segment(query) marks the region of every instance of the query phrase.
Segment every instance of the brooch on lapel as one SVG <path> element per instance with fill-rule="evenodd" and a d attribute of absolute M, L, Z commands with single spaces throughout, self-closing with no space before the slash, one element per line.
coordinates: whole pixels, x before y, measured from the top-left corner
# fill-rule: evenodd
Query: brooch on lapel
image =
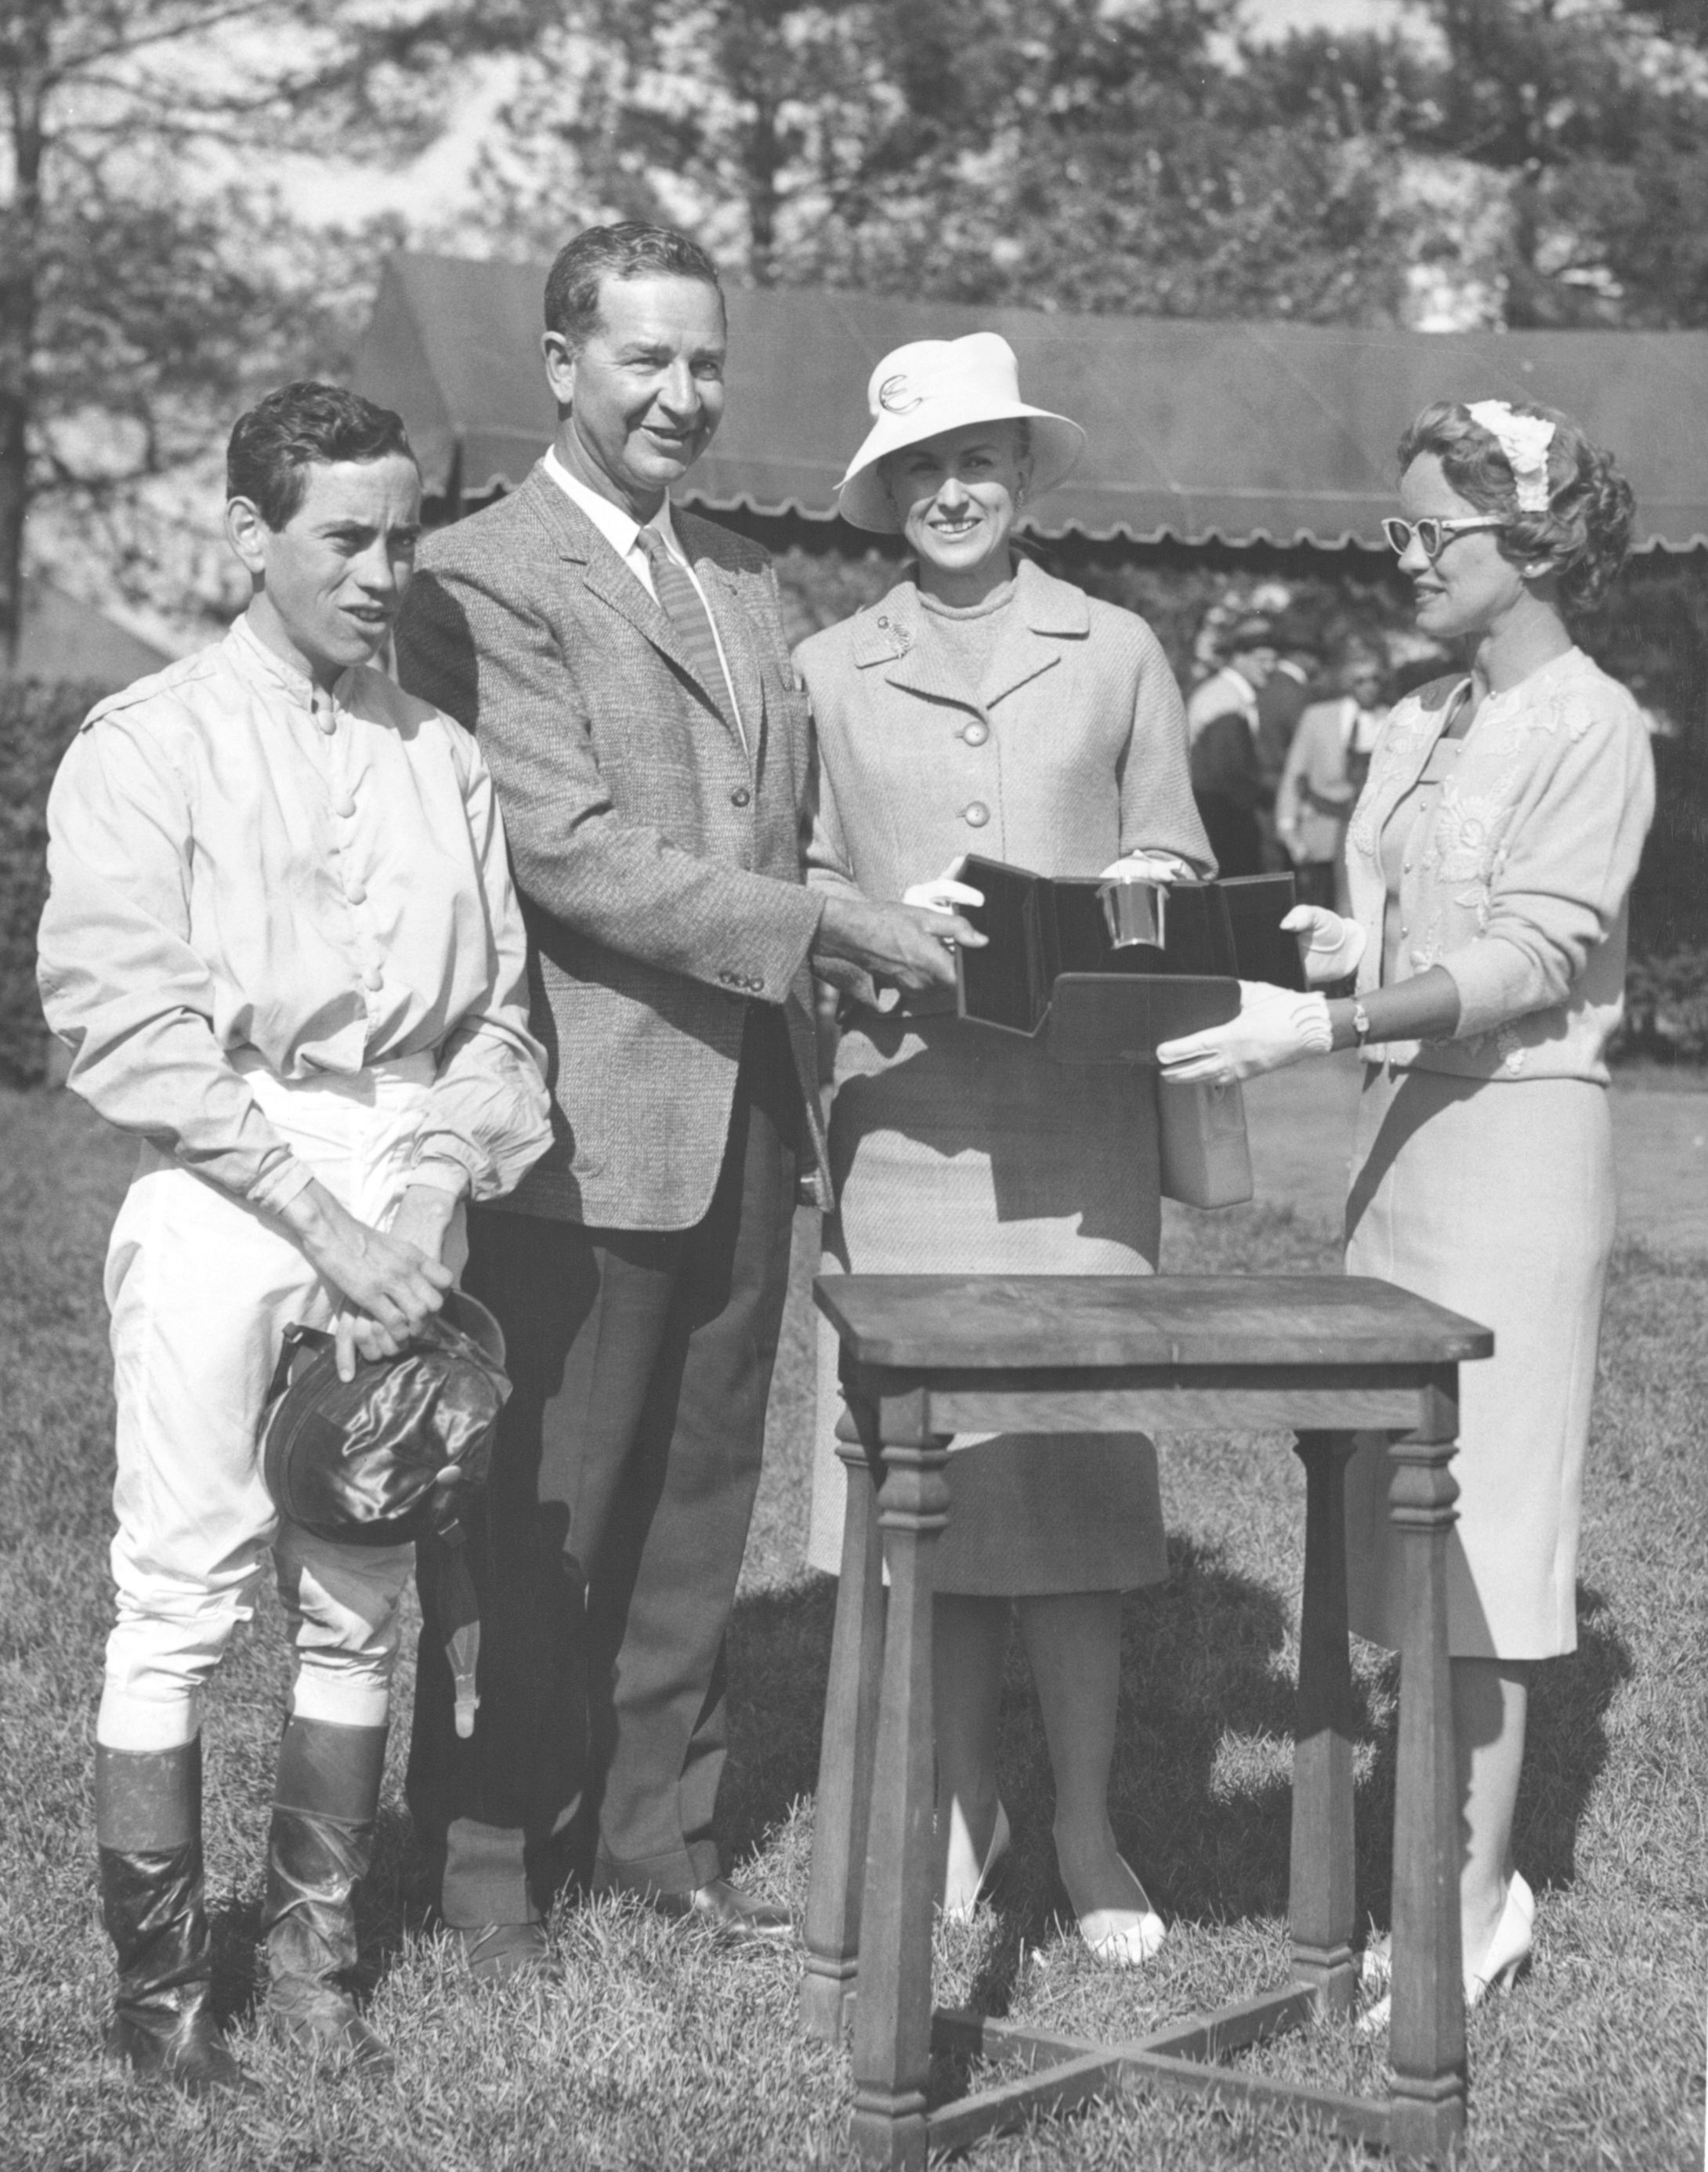
<path fill-rule="evenodd" d="M 893 656 L 898 658 L 906 653 L 911 645 L 911 635 L 908 629 L 892 621 L 887 613 L 878 616 L 876 625 L 886 636 Z"/>

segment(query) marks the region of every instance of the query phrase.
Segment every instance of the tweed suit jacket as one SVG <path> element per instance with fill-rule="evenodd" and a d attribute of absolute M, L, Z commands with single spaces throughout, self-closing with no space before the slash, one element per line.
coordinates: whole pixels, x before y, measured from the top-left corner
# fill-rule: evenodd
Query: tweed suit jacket
<path fill-rule="evenodd" d="M 515 1211 L 611 1228 L 663 1231 L 692 1227 L 708 1210 L 724 1151 L 749 1002 L 781 1005 L 803 1089 L 803 1122 L 823 1161 L 808 955 L 823 908 L 803 881 L 811 744 L 809 707 L 789 665 L 771 561 L 757 546 L 690 515 L 674 514 L 676 534 L 705 590 L 730 668 L 748 746 L 696 676 L 668 617 L 586 516 L 537 465 L 517 492 L 427 538 L 398 622 L 400 680 L 476 733 L 497 788 L 529 934 L 532 1029 L 548 1052 L 554 1145 L 503 1205 Z"/>

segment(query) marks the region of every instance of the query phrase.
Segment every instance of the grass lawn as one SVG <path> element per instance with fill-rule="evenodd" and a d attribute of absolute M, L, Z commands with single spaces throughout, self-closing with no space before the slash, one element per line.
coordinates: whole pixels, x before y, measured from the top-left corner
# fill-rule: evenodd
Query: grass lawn
<path fill-rule="evenodd" d="M 106 1618 L 110 1403 L 99 1261 L 130 1154 L 66 1095 L 0 1097 L 0 2167 L 81 2171 L 476 2172 L 476 2168 L 799 2168 L 845 2164 L 851 2084 L 842 2054 L 803 2040 L 795 2021 L 796 1958 L 735 1950 L 615 1904 L 564 1911 L 555 1927 L 559 1971 L 547 1984 L 482 1994 L 463 1979 L 413 1866 L 400 1778 L 411 1679 L 405 1670 L 381 1847 L 363 1927 L 375 2021 L 400 2053 L 394 2083 L 325 2076 L 272 2040 L 255 2006 L 261 1853 L 287 1675 L 277 1608 L 270 1601 L 215 1686 L 207 1726 L 208 1850 L 222 1994 L 263 2095 L 206 2108 L 143 2093 L 104 2073 L 96 2055 L 110 1975 L 94 1898 L 90 1793 L 93 1718 Z M 1588 1488 L 1576 1656 L 1541 1671 L 1518 1833 L 1518 1857 L 1539 1897 L 1537 1966 L 1517 1990 L 1473 2016 L 1471 2165 L 1480 2172 L 1695 2165 L 1702 2147 L 1704 1987 L 1708 1969 L 1708 1269 L 1625 1250 L 1612 1281 Z M 1022 1667 L 1014 1664 L 1006 1717 L 1003 1793 L 1017 1831 L 1012 1872 L 973 1926 L 939 1932 L 938 1992 L 1076 2033 L 1127 2035 L 1281 1978 L 1302 1480 L 1283 1441 L 1208 1438 L 1164 1444 L 1172 1578 L 1128 1606 L 1115 1824 L 1173 1928 L 1157 1965 L 1136 1976 L 1101 1972 L 1054 1921 L 1047 1763 Z M 809 1323 L 797 1304 L 779 1375 L 768 1469 L 732 1640 L 737 1734 L 724 1837 L 744 1880 L 803 1907 L 832 1587 L 800 1572 L 812 1369 Z M 1137 2098 L 981 2147 L 977 2167 L 1322 2169 L 1366 2160 L 1305 2127 Z M 1259 1207 L 1171 1223 L 1169 1267 L 1227 1272 L 1335 1264 L 1324 1233 Z M 1393 1680 L 1368 1652 L 1359 1661 L 1361 1910 L 1385 1922 Z M 1378 2087 L 1378 2055 L 1335 2026 L 1267 2047 L 1258 2057 L 1332 2087 Z"/>

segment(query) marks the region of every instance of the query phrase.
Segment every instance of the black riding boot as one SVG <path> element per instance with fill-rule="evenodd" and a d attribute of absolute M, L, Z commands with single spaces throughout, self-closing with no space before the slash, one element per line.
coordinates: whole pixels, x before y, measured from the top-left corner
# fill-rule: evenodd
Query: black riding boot
<path fill-rule="evenodd" d="M 211 1944 L 205 1909 L 201 1826 L 201 1746 L 197 1740 L 162 1753 L 129 1753 L 97 1745 L 96 1760 L 97 1828 L 103 1922 L 116 1951 L 118 1981 L 115 2010 L 105 2041 L 108 2056 L 143 2077 L 158 2078 L 192 2095 L 250 2086 L 226 2045 L 223 2030 L 211 2013 Z"/>
<path fill-rule="evenodd" d="M 269 1844 L 264 1921 L 271 1980 L 270 2004 L 292 2037 L 307 2047 L 379 2073 L 391 2071 L 393 2056 L 359 2014 L 342 1978 L 358 1959 L 352 1893 L 368 1867 L 384 1764 L 386 1728 L 346 1726 L 292 1717 L 282 1742 Z"/>

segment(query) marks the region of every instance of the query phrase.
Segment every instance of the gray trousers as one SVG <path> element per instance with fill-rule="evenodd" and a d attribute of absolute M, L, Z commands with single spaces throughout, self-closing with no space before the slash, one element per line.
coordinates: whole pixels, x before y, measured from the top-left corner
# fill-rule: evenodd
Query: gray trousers
<path fill-rule="evenodd" d="M 723 1644 L 758 1482 L 765 1411 L 785 1298 L 803 1127 L 799 1084 L 780 1011 L 751 1006 L 723 1164 L 708 1212 L 692 1229 L 663 1234 L 599 1228 L 489 1210 L 472 1215 L 465 1287 L 494 1310 L 505 1331 L 513 1384 L 483 1503 L 470 1522 L 469 1551 L 481 1616 L 479 1711 L 472 1740 L 457 1741 L 437 1601 L 442 1553 L 424 1546 L 420 1565 L 423 1625 L 408 1793 L 419 1836 L 440 1867 L 443 1915 L 455 1927 L 537 1920 L 559 1883 L 577 1876 L 650 1891 L 686 1892 L 720 1874 L 712 1818 L 728 1747 Z"/>

